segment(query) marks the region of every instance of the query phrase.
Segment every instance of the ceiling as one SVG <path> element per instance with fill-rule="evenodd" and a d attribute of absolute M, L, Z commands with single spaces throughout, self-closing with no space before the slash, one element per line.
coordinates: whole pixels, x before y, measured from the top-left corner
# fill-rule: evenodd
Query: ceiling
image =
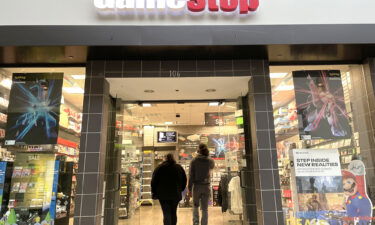
<path fill-rule="evenodd" d="M 41 73 L 45 72 L 49 73 L 56 72 L 64 73 L 64 78 L 63 87 L 78 87 L 84 90 L 85 79 L 81 80 L 74 79 L 71 75 L 85 75 L 85 67 L 64 67 L 60 68 L 56 67 L 46 67 L 44 68 L 2 68 L 1 70 L 6 73 L 3 73 L 11 79 L 12 73 Z M 68 105 L 73 106 L 78 110 L 82 111 L 83 99 L 83 94 L 74 94 L 68 93 L 63 90 L 64 102 L 70 104 Z"/>
<path fill-rule="evenodd" d="M 124 119 L 127 123 L 131 123 L 141 125 L 166 125 L 165 122 L 172 122 L 173 124 L 169 126 L 184 125 L 204 125 L 205 121 L 205 112 L 235 112 L 237 107 L 236 102 L 226 102 L 220 106 L 209 106 L 207 102 L 202 102 L 198 103 L 186 103 L 182 104 L 176 103 L 162 103 L 154 104 L 150 107 L 143 107 L 137 104 L 124 104 Z M 176 117 L 176 114 L 180 114 L 180 117 Z"/>
<path fill-rule="evenodd" d="M 125 101 L 139 101 L 174 100 L 199 100 L 222 99 L 237 99 L 238 97 L 246 95 L 248 91 L 248 82 L 251 77 L 208 77 L 190 78 L 181 77 L 179 78 L 107 78 L 110 84 L 110 92 L 113 97 L 118 97 Z M 207 92 L 208 88 L 217 90 L 213 92 Z M 146 93 L 145 90 L 150 90 L 155 91 L 152 93 Z"/>

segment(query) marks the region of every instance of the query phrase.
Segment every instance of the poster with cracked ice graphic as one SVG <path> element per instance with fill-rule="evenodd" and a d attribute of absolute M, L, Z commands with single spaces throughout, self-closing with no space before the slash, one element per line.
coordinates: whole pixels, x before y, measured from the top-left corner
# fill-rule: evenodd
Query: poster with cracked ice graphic
<path fill-rule="evenodd" d="M 214 159 L 224 159 L 225 157 L 225 153 L 227 152 L 234 151 L 234 152 L 238 151 L 239 147 L 239 142 L 238 135 L 229 134 L 227 135 L 214 134 L 210 134 L 208 138 L 208 147 L 210 151 L 211 157 Z"/>
<path fill-rule="evenodd" d="M 310 70 L 306 71 L 293 71 L 293 77 L 298 118 L 300 136 L 302 140 L 317 139 L 346 139 L 351 137 L 352 132 L 349 122 L 349 118 L 345 104 L 343 87 L 341 79 L 341 75 L 339 70 Z"/>
<path fill-rule="evenodd" d="M 10 98 L 8 110 L 8 118 L 5 141 L 6 145 L 33 145 L 56 144 L 58 135 L 59 125 L 60 106 L 61 102 L 63 79 L 63 73 L 15 73 L 13 76 L 13 82 L 10 94 Z"/>

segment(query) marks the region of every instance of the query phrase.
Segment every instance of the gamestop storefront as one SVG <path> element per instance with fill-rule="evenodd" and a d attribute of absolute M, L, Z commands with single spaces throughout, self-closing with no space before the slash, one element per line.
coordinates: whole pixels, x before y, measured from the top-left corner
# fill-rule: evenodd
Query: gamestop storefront
<path fill-rule="evenodd" d="M 1 66 L 13 77 L 13 73 L 40 72 L 34 67 L 43 67 L 45 73 L 64 72 L 64 81 L 70 84 L 75 78 L 65 79 L 78 73 L 74 71 L 68 74 L 66 67 L 86 67 L 84 81 L 77 81 L 84 95 L 82 110 L 82 127 L 77 155 L 76 190 L 70 225 L 117 224 L 113 219 L 119 204 L 115 197 L 118 192 L 117 171 L 107 169 L 113 164 L 114 157 L 108 150 L 113 143 L 111 119 L 116 104 L 110 95 L 108 78 L 175 77 L 179 79 L 186 77 L 250 77 L 248 92 L 243 96 L 247 105 L 243 115 L 246 138 L 246 149 L 241 177 L 247 177 L 246 182 L 241 183 L 243 200 L 243 224 L 276 225 L 339 225 L 372 224 L 375 198 L 375 171 L 374 167 L 375 149 L 375 100 L 374 96 L 375 74 L 374 42 L 375 34 L 374 1 L 368 0 L 358 2 L 338 1 L 256 0 L 87 0 L 73 1 L 42 0 L 38 1 L 5 0 L 0 3 L 0 26 Z"/>

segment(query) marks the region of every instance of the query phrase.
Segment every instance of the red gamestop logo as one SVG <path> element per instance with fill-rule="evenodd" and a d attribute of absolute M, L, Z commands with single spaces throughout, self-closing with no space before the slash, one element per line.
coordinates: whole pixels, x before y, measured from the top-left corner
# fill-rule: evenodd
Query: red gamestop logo
<path fill-rule="evenodd" d="M 94 0 L 95 7 L 101 10 L 113 10 L 121 12 L 126 12 L 130 10 L 135 10 L 138 12 L 151 11 L 149 12 L 158 11 L 162 11 L 167 10 L 175 12 L 183 10 L 187 11 L 191 13 L 207 12 L 238 12 L 241 14 L 247 14 L 257 10 L 259 6 L 259 0 Z"/>
<path fill-rule="evenodd" d="M 231 12 L 236 11 L 239 6 L 239 10 L 240 14 L 246 14 L 250 11 L 256 11 L 259 6 L 259 0 L 220 0 L 220 6 L 217 2 L 217 0 L 191 0 L 187 2 L 188 11 L 189 10 L 192 12 L 200 12 L 205 10 L 208 4 L 208 10 L 212 12 L 216 12 L 220 10 L 224 12 Z"/>

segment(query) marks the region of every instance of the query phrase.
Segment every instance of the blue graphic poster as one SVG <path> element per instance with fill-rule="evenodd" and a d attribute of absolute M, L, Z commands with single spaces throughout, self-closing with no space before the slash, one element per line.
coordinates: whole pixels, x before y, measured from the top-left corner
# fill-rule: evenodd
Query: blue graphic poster
<path fill-rule="evenodd" d="M 8 110 L 8 118 L 6 131 L 5 144 L 8 145 L 31 145 L 56 144 L 58 135 L 60 107 L 61 102 L 63 79 L 63 73 L 15 73 L 13 76 L 13 82 L 10 94 L 10 98 Z"/>

